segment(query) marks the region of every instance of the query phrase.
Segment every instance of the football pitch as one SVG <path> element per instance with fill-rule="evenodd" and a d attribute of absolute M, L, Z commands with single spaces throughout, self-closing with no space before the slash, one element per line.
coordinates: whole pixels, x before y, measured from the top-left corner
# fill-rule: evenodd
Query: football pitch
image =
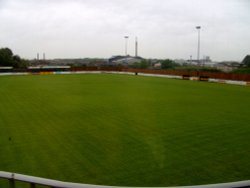
<path fill-rule="evenodd" d="M 91 184 L 125 186 L 175 186 L 219 183 L 246 180 L 250 180 L 250 87 L 246 87 L 202 82 L 177 80 L 161 78 L 121 75 L 99 74 L 87 74 L 85 75 L 54 75 L 32 76 L 10 76 L 0 77 L 0 171 L 5 171 L 65 181 Z"/>

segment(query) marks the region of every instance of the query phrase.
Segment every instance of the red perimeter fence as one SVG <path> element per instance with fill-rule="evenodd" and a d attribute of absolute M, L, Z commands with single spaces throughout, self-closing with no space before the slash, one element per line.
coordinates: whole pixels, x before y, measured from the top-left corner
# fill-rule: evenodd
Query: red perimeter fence
<path fill-rule="evenodd" d="M 173 75 L 183 76 L 198 77 L 204 77 L 218 79 L 229 80 L 246 81 L 250 81 L 250 74 L 242 74 L 222 73 L 205 72 L 201 71 L 195 71 L 175 70 L 160 70 L 140 69 L 134 69 L 115 67 L 87 67 L 81 68 L 77 67 L 75 68 L 71 68 L 71 71 L 111 71 L 128 72 L 154 74 Z"/>

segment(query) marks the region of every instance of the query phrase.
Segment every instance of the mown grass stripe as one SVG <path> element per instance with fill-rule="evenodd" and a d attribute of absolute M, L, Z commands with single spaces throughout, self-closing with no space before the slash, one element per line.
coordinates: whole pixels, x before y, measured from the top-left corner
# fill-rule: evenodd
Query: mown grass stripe
<path fill-rule="evenodd" d="M 228 182 L 249 179 L 250 168 L 250 145 L 249 138 L 250 130 L 249 121 L 250 91 L 248 87 L 196 82 L 149 77 L 139 77 L 124 75 L 91 75 L 56 75 L 5 77 L 0 78 L 0 170 L 73 182 L 96 184 L 131 186 L 163 186 L 186 185 Z"/>

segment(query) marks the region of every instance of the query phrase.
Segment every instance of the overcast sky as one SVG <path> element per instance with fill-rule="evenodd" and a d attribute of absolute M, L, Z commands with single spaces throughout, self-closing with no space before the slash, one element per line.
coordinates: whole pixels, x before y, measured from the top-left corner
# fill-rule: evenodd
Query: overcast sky
<path fill-rule="evenodd" d="M 101 57 L 107 58 L 113 55 L 123 55 L 125 52 L 125 35 L 129 35 L 128 54 L 134 55 L 135 38 L 137 35 L 139 42 L 139 55 L 146 58 L 154 58 L 189 59 L 191 54 L 196 59 L 197 53 L 198 33 L 194 26 L 200 25 L 202 27 L 201 32 L 201 56 L 206 55 L 217 61 L 224 60 L 236 60 L 241 61 L 246 54 L 250 54 L 250 0 L 0 0 L 0 47 L 8 47 L 12 49 L 15 54 L 19 54 L 22 57 L 32 59 L 36 57 L 37 51 L 41 54 L 45 52 L 47 58 L 68 58 Z"/>

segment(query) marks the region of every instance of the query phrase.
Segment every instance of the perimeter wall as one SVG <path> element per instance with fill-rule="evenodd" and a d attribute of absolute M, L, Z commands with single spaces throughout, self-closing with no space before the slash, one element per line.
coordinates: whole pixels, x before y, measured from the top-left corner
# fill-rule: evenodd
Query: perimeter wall
<path fill-rule="evenodd" d="M 222 73 L 218 73 L 195 71 L 172 70 L 160 70 L 140 69 L 134 69 L 115 67 L 86 67 L 82 68 L 76 67 L 78 68 L 71 68 L 71 71 L 115 71 L 141 73 L 154 74 L 173 75 L 181 76 L 194 77 L 204 77 L 218 79 L 225 80 L 229 80 L 246 81 L 250 82 L 250 74 L 242 74 Z"/>

